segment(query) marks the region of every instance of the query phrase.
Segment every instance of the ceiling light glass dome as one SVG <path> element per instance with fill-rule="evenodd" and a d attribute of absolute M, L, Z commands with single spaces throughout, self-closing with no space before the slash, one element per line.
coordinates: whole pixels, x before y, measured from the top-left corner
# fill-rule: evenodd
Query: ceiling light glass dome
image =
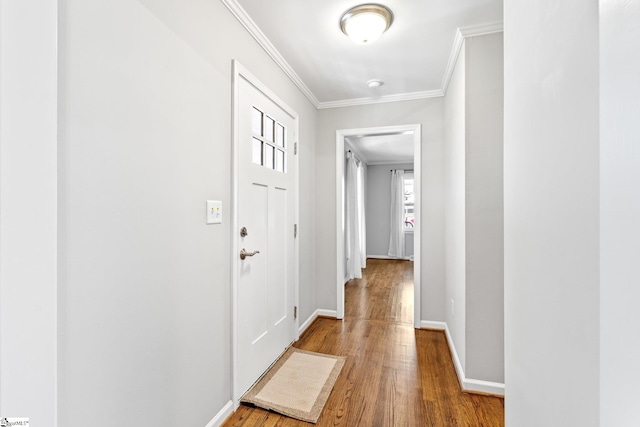
<path fill-rule="evenodd" d="M 387 7 L 377 4 L 364 4 L 355 7 L 349 10 L 342 15 L 340 22 L 342 31 L 352 39 L 356 44 L 368 44 L 379 38 L 391 25 L 393 21 L 393 13 Z"/>

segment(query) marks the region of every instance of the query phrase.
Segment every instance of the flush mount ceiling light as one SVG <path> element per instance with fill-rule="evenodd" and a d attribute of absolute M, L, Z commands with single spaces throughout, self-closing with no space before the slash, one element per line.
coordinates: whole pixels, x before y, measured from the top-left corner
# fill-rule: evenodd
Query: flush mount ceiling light
<path fill-rule="evenodd" d="M 385 6 L 378 4 L 364 4 L 354 7 L 345 12 L 340 19 L 340 25 L 343 32 L 353 40 L 356 44 L 367 44 L 379 38 L 391 25 L 393 21 L 393 13 Z"/>
<path fill-rule="evenodd" d="M 372 89 L 376 89 L 383 85 L 384 83 L 383 81 L 376 79 L 372 79 L 374 80 L 369 80 L 367 83 L 368 87 Z"/>

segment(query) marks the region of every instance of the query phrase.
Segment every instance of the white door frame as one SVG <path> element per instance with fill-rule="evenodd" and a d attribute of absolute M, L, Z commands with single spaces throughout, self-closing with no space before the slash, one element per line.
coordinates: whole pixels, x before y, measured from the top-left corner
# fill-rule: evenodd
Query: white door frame
<path fill-rule="evenodd" d="M 239 87 L 242 79 L 256 88 L 288 114 L 295 122 L 293 143 L 298 143 L 299 127 L 299 121 L 298 114 L 279 98 L 236 60 L 233 60 L 232 84 L 233 88 L 232 121 L 232 155 L 231 180 L 232 184 L 231 199 L 231 276 L 232 283 L 231 292 L 231 373 L 232 395 L 234 409 L 237 409 L 241 395 L 237 384 L 238 352 L 237 332 L 238 328 L 238 283 L 239 251 L 237 239 L 239 231 L 238 218 L 239 144 Z M 294 305 L 299 307 L 299 238 L 294 238 L 294 259 L 295 271 L 293 279 L 294 283 Z M 295 168 L 294 179 L 294 193 L 295 215 L 294 222 L 299 225 L 299 183 L 298 156 L 294 155 Z M 299 318 L 294 319 L 294 340 L 299 340 Z"/>
<path fill-rule="evenodd" d="M 343 182 L 345 159 L 344 151 L 345 139 L 350 136 L 356 136 L 370 134 L 376 134 L 408 132 L 413 132 L 414 148 L 414 189 L 415 205 L 414 209 L 416 221 L 414 228 L 414 328 L 421 328 L 421 278 L 420 274 L 421 258 L 421 228 L 422 223 L 421 208 L 421 124 L 405 125 L 340 130 L 336 131 L 336 233 L 337 275 L 336 279 L 337 293 L 336 318 L 344 319 L 344 287 L 345 283 L 344 260 L 344 241 L 343 218 L 344 205 Z"/>

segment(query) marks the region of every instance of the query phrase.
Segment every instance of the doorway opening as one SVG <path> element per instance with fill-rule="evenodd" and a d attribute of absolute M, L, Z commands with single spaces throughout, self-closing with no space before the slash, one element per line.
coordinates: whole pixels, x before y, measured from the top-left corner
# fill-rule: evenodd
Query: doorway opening
<path fill-rule="evenodd" d="M 336 284 L 337 295 L 336 316 L 339 320 L 344 318 L 345 308 L 345 280 L 346 276 L 345 247 L 345 167 L 346 163 L 345 148 L 350 146 L 358 157 L 358 149 L 354 147 L 354 140 L 367 137 L 372 138 L 384 137 L 393 138 L 401 135 L 410 139 L 413 146 L 413 204 L 410 208 L 412 212 L 405 218 L 412 224 L 405 226 L 410 229 L 413 240 L 414 313 L 413 320 L 414 327 L 419 328 L 421 321 L 420 287 L 421 233 L 420 200 L 421 154 L 421 125 L 405 125 L 339 130 L 336 133 L 336 239 L 337 245 L 336 250 L 337 256 L 336 263 L 337 267 Z M 409 212 L 410 206 L 406 206 L 405 214 Z M 389 209 L 389 205 L 380 208 Z M 405 162 L 404 169 L 408 169 Z"/>

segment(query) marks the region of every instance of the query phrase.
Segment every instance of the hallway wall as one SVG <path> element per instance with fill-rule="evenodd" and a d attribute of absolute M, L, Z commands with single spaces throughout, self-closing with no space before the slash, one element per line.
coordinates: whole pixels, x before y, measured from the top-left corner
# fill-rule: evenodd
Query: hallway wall
<path fill-rule="evenodd" d="M 57 101 L 57 22 L 58 4 L 56 0 L 4 1 L 0 2 L 0 417 L 29 416 L 32 425 L 56 427 L 57 395 L 56 379 L 57 375 L 57 229 L 58 225 L 57 204 Z"/>
<path fill-rule="evenodd" d="M 464 43 L 456 63 L 444 102 L 444 121 L 445 151 L 444 160 L 445 178 L 444 182 L 445 190 L 445 284 L 445 318 L 454 346 L 454 350 L 458 357 L 463 371 L 466 363 L 466 202 L 466 166 L 466 53 Z"/>
<path fill-rule="evenodd" d="M 466 110 L 466 211 L 465 226 L 467 235 L 466 248 L 466 318 L 467 342 L 466 377 L 504 384 L 504 260 L 503 148 L 504 144 L 503 132 L 504 120 L 503 91 L 504 83 L 503 34 L 501 33 L 465 38 L 465 49 L 467 57 Z"/>
<path fill-rule="evenodd" d="M 600 426 L 633 427 L 640 418 L 640 409 L 636 403 L 640 400 L 640 389 L 636 386 L 640 381 L 640 339 L 640 311 L 637 307 L 640 300 L 640 270 L 637 265 L 640 254 L 640 120 L 640 56 L 628 54 L 640 51 L 640 2 L 631 3 L 621 0 L 601 2 L 600 12 L 600 229 Z"/>
<path fill-rule="evenodd" d="M 599 222 L 600 210 L 598 2 L 577 0 L 558 2 L 554 0 L 507 0 L 505 4 L 505 170 L 505 370 L 507 386 L 505 405 L 506 425 L 522 427 L 555 426 L 607 427 L 615 424 L 600 424 L 600 371 Z M 634 389 L 637 376 L 626 380 Z M 625 346 L 618 346 L 615 351 L 625 353 Z"/>
<path fill-rule="evenodd" d="M 230 226 L 230 199 L 232 59 L 237 59 L 300 115 L 299 155 L 300 159 L 300 316 L 303 320 L 316 310 L 315 287 L 314 203 L 316 110 L 221 2 L 200 0 L 175 1 L 169 0 L 62 0 L 60 12 L 59 269 L 59 360 L 60 426 L 113 426 L 114 417 L 128 425 L 176 425 L 205 426 L 231 399 Z M 223 201 L 223 225 L 205 225 L 205 202 L 208 198 Z"/>
<path fill-rule="evenodd" d="M 617 0 L 595 2 L 542 0 L 535 3 L 513 0 L 505 1 L 505 143 L 505 255 L 506 375 L 509 393 L 504 403 L 507 426 L 571 425 L 631 427 L 637 425 L 640 372 L 637 362 L 640 358 L 640 313 L 637 307 L 640 297 L 638 261 L 640 254 L 640 152 L 638 148 L 640 103 L 640 59 L 631 53 L 640 50 L 640 7 L 637 2 Z M 538 53 L 533 62 L 528 52 L 533 48 Z"/>
<path fill-rule="evenodd" d="M 504 342 L 503 291 L 504 287 L 503 208 L 503 33 L 494 33 L 480 36 L 466 37 L 459 55 L 445 100 L 445 152 L 446 178 L 445 182 L 446 278 L 446 319 L 465 380 L 465 388 L 479 387 L 479 391 L 503 392 L 504 376 Z M 474 379 L 492 383 L 499 389 L 485 391 L 483 383 L 474 383 Z"/>

